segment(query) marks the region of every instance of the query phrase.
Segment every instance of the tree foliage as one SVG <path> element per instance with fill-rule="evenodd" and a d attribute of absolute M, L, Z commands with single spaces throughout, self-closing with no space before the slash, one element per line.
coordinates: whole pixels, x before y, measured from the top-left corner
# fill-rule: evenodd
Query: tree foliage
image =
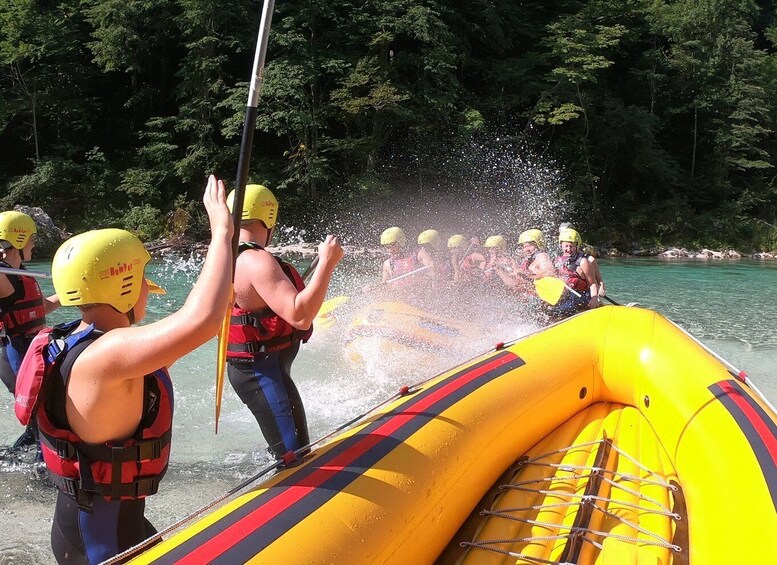
<path fill-rule="evenodd" d="M 418 198 L 466 185 L 467 160 L 453 167 L 449 157 L 472 140 L 509 139 L 535 148 L 566 170 L 562 194 L 587 229 L 616 244 L 637 240 L 702 241 L 765 247 L 777 236 L 777 149 L 773 126 L 777 111 L 777 31 L 774 3 L 754 0 L 524 0 L 386 0 L 334 1 L 290 0 L 276 5 L 257 123 L 250 180 L 268 183 L 280 193 L 289 217 L 305 218 L 305 210 L 335 195 L 380 199 L 388 192 Z M 0 186 L 0 206 L 41 205 L 68 230 L 121 224 L 149 238 L 187 228 L 205 176 L 212 170 L 227 178 L 234 172 L 261 3 L 243 0 L 0 0 Z"/>

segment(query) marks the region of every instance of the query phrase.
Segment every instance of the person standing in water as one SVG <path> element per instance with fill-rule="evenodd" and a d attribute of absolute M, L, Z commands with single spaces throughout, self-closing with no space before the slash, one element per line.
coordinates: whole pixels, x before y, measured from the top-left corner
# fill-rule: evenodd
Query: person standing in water
<path fill-rule="evenodd" d="M 143 326 L 134 326 L 145 317 L 148 294 L 162 290 L 144 277 L 150 255 L 138 238 L 123 229 L 96 229 L 70 238 L 57 250 L 52 263 L 53 285 L 63 305 L 81 309 L 81 319 L 41 331 L 31 345 L 21 365 L 17 382 L 16 413 L 22 423 L 34 416 L 38 422 L 44 460 L 54 483 L 59 488 L 51 533 L 52 551 L 58 563 L 99 563 L 143 541 L 156 532 L 145 516 L 145 498 L 156 493 L 168 466 L 172 432 L 173 386 L 166 368 L 216 335 L 231 297 L 231 217 L 227 208 L 224 184 L 211 175 L 203 199 L 210 223 L 211 241 L 200 276 L 180 310 L 160 320 Z"/>
<path fill-rule="evenodd" d="M 234 389 L 253 414 L 274 457 L 280 459 L 308 444 L 309 436 L 305 412 L 301 398 L 291 377 L 291 367 L 300 347 L 312 335 L 312 323 L 323 302 L 335 267 L 344 254 L 337 237 L 330 235 L 318 246 L 318 264 L 306 287 L 295 267 L 273 256 L 265 249 L 271 241 L 278 214 L 278 203 L 272 192 L 263 185 L 247 185 L 241 218 L 240 241 L 235 273 L 235 302 L 232 313 L 227 354 L 229 380 Z M 228 201 L 231 209 L 234 201 L 234 191 Z"/>
<path fill-rule="evenodd" d="M 35 277 L 0 273 L 0 379 L 12 395 L 16 392 L 16 376 L 23 358 L 33 338 L 45 326 L 45 315 L 59 307 L 59 300 L 56 294 L 44 298 Z M 24 262 L 31 260 L 37 227 L 33 219 L 26 214 L 15 211 L 0 212 L 0 267 L 25 270 Z M 14 443 L 12 450 L 36 443 L 34 421 Z"/>

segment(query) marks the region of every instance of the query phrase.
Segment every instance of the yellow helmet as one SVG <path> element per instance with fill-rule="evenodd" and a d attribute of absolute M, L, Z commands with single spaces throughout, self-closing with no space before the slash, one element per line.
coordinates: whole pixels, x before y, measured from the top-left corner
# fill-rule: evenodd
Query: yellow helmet
<path fill-rule="evenodd" d="M 396 243 L 402 247 L 406 246 L 406 237 L 402 229 L 395 226 L 396 227 L 391 227 L 383 231 L 380 238 L 380 245 L 388 245 Z"/>
<path fill-rule="evenodd" d="M 506 244 L 503 236 L 499 235 L 495 235 L 487 238 L 484 244 L 484 248 L 497 248 L 502 250 L 506 250 Z"/>
<path fill-rule="evenodd" d="M 575 230 L 571 228 L 560 229 L 559 236 L 559 243 L 564 242 L 570 242 L 574 243 L 579 246 L 583 245 L 582 244 L 582 239 L 579 233 Z"/>
<path fill-rule="evenodd" d="M 5 211 L 0 214 L 0 240 L 8 241 L 15 249 L 23 249 L 31 236 L 37 232 L 37 227 L 33 219 L 26 214 L 16 211 Z"/>
<path fill-rule="evenodd" d="M 532 242 L 536 244 L 539 249 L 545 249 L 546 244 L 545 242 L 545 238 L 541 230 L 537 229 L 532 229 L 524 231 L 520 234 L 519 239 L 519 244 L 529 243 Z"/>
<path fill-rule="evenodd" d="M 424 231 L 419 234 L 417 241 L 418 245 L 430 245 L 434 247 L 439 247 L 440 243 L 440 236 L 438 232 L 434 229 L 430 229 Z"/>
<path fill-rule="evenodd" d="M 452 235 L 448 240 L 447 245 L 449 249 L 456 248 L 464 247 L 466 243 L 466 238 L 462 235 Z"/>
<path fill-rule="evenodd" d="M 277 221 L 278 209 L 278 203 L 276 198 L 272 192 L 267 188 L 261 185 L 255 184 L 250 184 L 246 186 L 241 221 L 258 220 L 262 221 L 268 229 L 272 229 L 275 225 Z M 235 192 L 233 189 L 228 196 L 227 203 L 230 211 L 233 211 L 233 207 Z"/>
<path fill-rule="evenodd" d="M 146 265 L 150 259 L 150 255 L 138 238 L 126 230 L 110 228 L 91 231 L 74 236 L 62 244 L 55 254 L 52 264 L 52 277 L 55 290 L 62 305 L 71 305 L 108 304 L 121 313 L 128 313 L 139 300 Z M 157 291 L 151 286 L 150 291 Z"/>

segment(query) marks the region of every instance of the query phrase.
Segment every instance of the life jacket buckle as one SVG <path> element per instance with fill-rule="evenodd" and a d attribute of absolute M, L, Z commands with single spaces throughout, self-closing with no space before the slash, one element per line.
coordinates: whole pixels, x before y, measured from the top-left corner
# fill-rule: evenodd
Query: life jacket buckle
<path fill-rule="evenodd" d="M 66 441 L 58 440 L 54 440 L 54 446 L 58 455 L 62 459 L 74 459 L 77 455 L 77 451 L 72 443 Z"/>
<path fill-rule="evenodd" d="M 137 460 L 140 462 L 158 459 L 161 455 L 162 448 L 160 439 L 148 441 L 138 444 L 138 455 Z"/>
<path fill-rule="evenodd" d="M 158 491 L 159 479 L 152 477 L 147 478 L 140 478 L 136 480 L 134 484 L 135 488 L 135 494 L 134 498 L 143 498 L 154 494 Z"/>

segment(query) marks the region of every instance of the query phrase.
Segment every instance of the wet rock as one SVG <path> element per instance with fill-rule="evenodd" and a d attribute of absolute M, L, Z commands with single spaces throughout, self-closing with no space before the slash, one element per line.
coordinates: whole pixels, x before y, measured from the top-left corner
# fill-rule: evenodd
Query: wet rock
<path fill-rule="evenodd" d="M 757 253 L 756 253 L 751 256 L 753 259 L 762 260 L 773 260 L 777 257 L 774 253 L 766 252 L 759 252 Z"/>
<path fill-rule="evenodd" d="M 37 226 L 37 233 L 35 237 L 35 247 L 32 255 L 37 258 L 52 257 L 62 242 L 69 238 L 72 234 L 65 231 L 56 226 L 49 216 L 39 207 L 19 206 L 15 206 L 14 210 L 28 215 L 33 218 Z"/>

